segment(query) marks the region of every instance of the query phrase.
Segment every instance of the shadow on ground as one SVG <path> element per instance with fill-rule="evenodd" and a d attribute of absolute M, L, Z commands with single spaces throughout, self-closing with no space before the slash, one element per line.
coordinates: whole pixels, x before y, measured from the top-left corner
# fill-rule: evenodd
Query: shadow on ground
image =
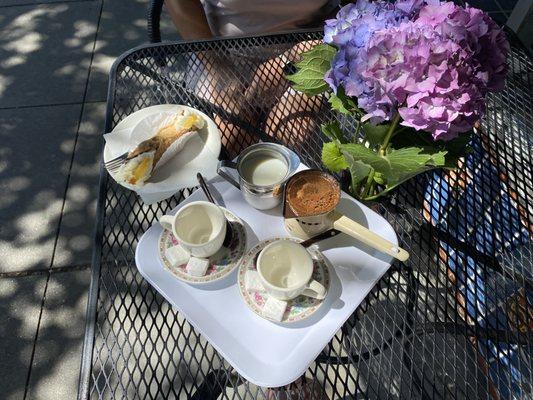
<path fill-rule="evenodd" d="M 108 70 L 116 57 L 130 48 L 146 42 L 146 1 L 122 2 L 103 0 L 17 5 L 0 0 L 0 192 L 0 328 L 2 360 L 0 368 L 1 397 L 7 399 L 21 399 L 27 388 L 27 398 L 74 398 L 77 390 L 82 341 L 85 327 L 85 311 L 90 275 L 89 268 L 98 184 Z M 48 270 L 62 266 L 67 272 L 53 272 L 48 281 Z"/>

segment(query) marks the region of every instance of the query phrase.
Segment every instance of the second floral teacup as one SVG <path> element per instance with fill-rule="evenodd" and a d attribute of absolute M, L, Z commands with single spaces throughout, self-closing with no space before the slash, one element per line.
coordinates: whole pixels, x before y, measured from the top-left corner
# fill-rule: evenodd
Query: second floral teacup
<path fill-rule="evenodd" d="M 326 292 L 325 287 L 315 280 L 312 280 L 313 266 L 313 260 L 306 248 L 299 244 L 290 240 L 278 240 L 266 246 L 259 255 L 257 261 L 257 269 L 261 282 L 268 294 L 280 300 L 290 300 L 300 295 L 321 299 L 325 298 Z"/>

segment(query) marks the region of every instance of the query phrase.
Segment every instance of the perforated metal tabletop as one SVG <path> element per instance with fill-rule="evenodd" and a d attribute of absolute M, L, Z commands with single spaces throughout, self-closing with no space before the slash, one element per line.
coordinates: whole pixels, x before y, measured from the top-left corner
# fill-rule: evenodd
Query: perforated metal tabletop
<path fill-rule="evenodd" d="M 134 262 L 135 245 L 143 233 L 162 215 L 192 193 L 192 187 L 157 205 L 145 206 L 135 194 L 117 185 L 102 168 L 86 333 L 80 380 L 79 398 L 206 399 L 350 399 L 360 398 L 391 399 L 430 398 L 491 399 L 529 398 L 533 397 L 533 287 L 532 244 L 533 194 L 531 153 L 533 68 L 529 56 L 517 45 L 513 45 L 507 89 L 490 98 L 482 129 L 472 142 L 473 152 L 463 159 L 455 172 L 434 171 L 407 182 L 389 198 L 369 204 L 395 227 L 402 246 L 412 254 L 407 263 L 395 263 L 306 372 L 304 378 L 283 389 L 259 388 L 243 380 L 219 354 L 139 275 Z M 318 125 L 339 117 L 328 111 L 321 96 L 306 98 L 288 91 L 288 84 L 280 80 L 279 71 L 291 59 L 321 36 L 320 32 L 303 32 L 247 38 L 162 44 L 139 47 L 123 55 L 115 63 L 110 76 L 106 125 L 107 133 L 124 117 L 144 107 L 165 103 L 187 104 L 217 118 L 228 158 L 259 140 L 276 141 L 293 148 L 307 165 L 322 169 L 320 155 L 323 138 Z M 275 59 L 254 79 L 253 71 L 267 59 Z M 262 90 L 246 91 L 251 82 Z M 351 121 L 342 119 L 341 124 L 349 129 Z"/>

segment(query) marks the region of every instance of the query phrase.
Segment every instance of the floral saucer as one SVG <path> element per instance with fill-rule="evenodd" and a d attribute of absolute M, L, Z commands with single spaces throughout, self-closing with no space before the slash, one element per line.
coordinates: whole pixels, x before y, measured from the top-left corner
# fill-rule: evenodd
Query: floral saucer
<path fill-rule="evenodd" d="M 161 234 L 159 241 L 158 253 L 163 266 L 169 271 L 178 279 L 185 282 L 195 284 L 202 284 L 215 282 L 229 275 L 238 265 L 246 250 L 246 231 L 242 220 L 226 209 L 221 207 L 231 228 L 227 230 L 231 233 L 232 237 L 227 246 L 223 246 L 219 251 L 209 258 L 210 264 L 205 275 L 200 277 L 189 275 L 186 270 L 187 264 L 184 264 L 174 267 L 165 256 L 165 252 L 167 248 L 178 245 L 178 241 L 170 231 L 164 230 Z"/>
<path fill-rule="evenodd" d="M 256 271 L 256 256 L 264 247 L 273 242 L 280 239 L 301 242 L 299 239 L 277 237 L 260 242 L 248 252 L 242 259 L 239 267 L 238 278 L 238 284 L 240 292 L 246 304 L 254 313 L 263 318 L 272 320 L 263 313 L 263 307 L 269 296 L 265 291 L 250 288 L 246 286 L 246 275 L 247 271 Z M 324 299 L 321 300 L 301 295 L 289 301 L 287 307 L 281 321 L 272 321 L 284 324 L 297 322 L 307 319 L 317 311 L 323 303 Z M 316 280 L 320 283 L 328 290 L 330 285 L 330 274 L 325 260 L 322 254 L 311 246 L 308 250 L 313 259 L 313 271 L 312 278 Z"/>

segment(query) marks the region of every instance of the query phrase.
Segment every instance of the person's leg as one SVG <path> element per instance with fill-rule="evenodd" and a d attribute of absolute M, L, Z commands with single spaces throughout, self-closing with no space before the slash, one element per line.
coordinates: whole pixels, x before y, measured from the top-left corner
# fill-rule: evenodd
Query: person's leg
<path fill-rule="evenodd" d="M 186 40 L 211 38 L 213 35 L 209 26 L 201 1 L 197 0 L 164 0 L 165 6 L 173 22 L 181 37 Z"/>
<path fill-rule="evenodd" d="M 266 132 L 280 142 L 288 146 L 295 151 L 302 157 L 308 157 L 316 160 L 316 154 L 321 154 L 322 142 L 320 135 L 320 126 L 317 120 L 317 116 L 322 112 L 327 112 L 324 106 L 325 100 L 323 96 L 317 96 L 311 97 L 288 88 L 271 110 L 266 120 L 265 125 Z"/>
<path fill-rule="evenodd" d="M 251 73 L 250 68 L 257 68 L 248 61 L 240 61 L 235 57 L 220 56 L 212 52 L 207 52 L 198 56 L 198 60 L 194 60 L 194 64 L 189 66 L 189 70 L 192 74 L 197 75 L 191 85 L 196 96 L 210 105 L 213 117 L 222 135 L 222 142 L 232 157 L 241 152 L 244 148 L 258 140 L 257 134 L 260 109 L 253 102 L 245 100 L 245 91 L 249 85 Z M 201 70 L 201 73 L 191 72 Z"/>
<path fill-rule="evenodd" d="M 271 58 L 264 62 L 238 55 L 221 56 L 209 51 L 200 55 L 189 68 L 194 71 L 201 69 L 202 73 L 197 76 L 193 85 L 195 94 L 213 105 L 216 122 L 221 132 L 224 144 L 229 151 L 231 156 L 235 156 L 246 147 L 257 142 L 259 129 L 281 142 L 302 153 L 316 154 L 321 151 L 321 143 L 319 135 L 319 127 L 315 122 L 317 113 L 321 111 L 323 96 L 308 97 L 291 89 L 289 81 L 285 77 L 284 67 L 287 62 L 297 60 L 300 54 L 316 42 L 303 42 L 286 51 L 280 56 Z M 197 71 L 192 75 L 198 75 Z"/>
<path fill-rule="evenodd" d="M 324 390 L 317 381 L 308 379 L 304 375 L 290 384 L 279 388 L 275 388 L 267 389 L 266 396 L 267 400 L 286 400 L 290 399 L 313 400 L 327 400 L 328 398 Z"/>
<path fill-rule="evenodd" d="M 317 41 L 309 41 L 297 44 L 279 56 L 269 60 L 258 67 L 246 92 L 247 98 L 260 99 L 261 110 L 266 117 L 263 128 L 267 134 L 294 149 L 299 153 L 311 151 L 315 154 L 321 152 L 320 127 L 316 122 L 318 114 L 323 111 L 324 99 L 323 95 L 310 97 L 294 90 L 290 87 L 290 83 L 285 76 L 286 72 L 284 67 L 290 62 L 294 62 L 300 58 L 300 54 L 320 42 Z"/>

